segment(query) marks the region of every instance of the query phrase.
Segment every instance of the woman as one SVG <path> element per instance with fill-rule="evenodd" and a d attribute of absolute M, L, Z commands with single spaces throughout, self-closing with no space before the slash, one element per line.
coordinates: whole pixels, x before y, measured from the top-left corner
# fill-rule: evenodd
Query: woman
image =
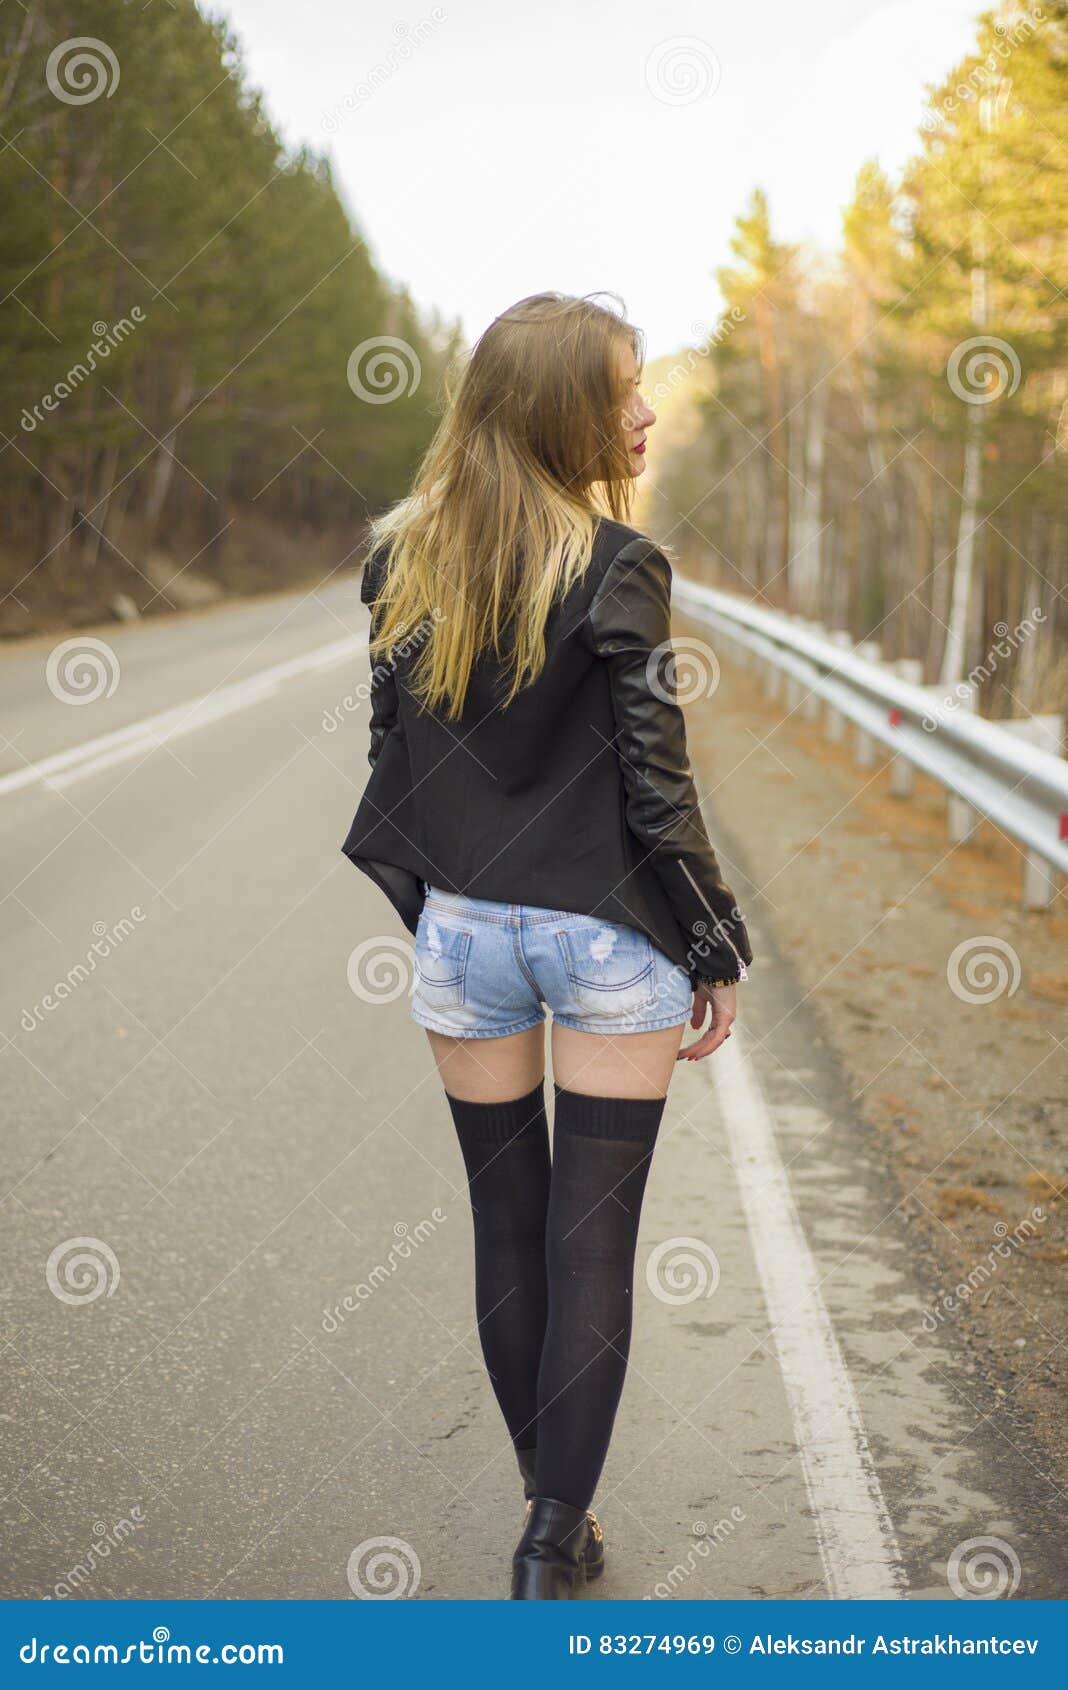
<path fill-rule="evenodd" d="M 513 1560 L 513 1599 L 568 1599 L 604 1565 L 601 1530 L 590 1509 L 624 1381 L 630 1335 L 633 1266 L 641 1202 L 674 1062 L 709 1056 L 730 1033 L 737 983 L 752 955 L 744 924 L 705 835 L 672 684 L 669 565 L 658 548 L 624 523 L 655 415 L 639 393 L 641 341 L 633 327 L 595 300 L 539 294 L 502 313 L 479 339 L 409 498 L 376 525 L 362 593 L 372 612 L 371 776 L 343 850 L 387 893 L 415 939 L 414 1019 L 427 1031 L 466 1164 L 474 1222 L 477 1319 L 486 1365 L 518 1459 L 528 1501 L 527 1523 Z M 551 1044 L 555 1099 L 552 1160 L 543 1097 L 545 1004 L 553 1013 Z M 680 1052 L 684 1025 L 699 1031 L 708 1029 Z"/>

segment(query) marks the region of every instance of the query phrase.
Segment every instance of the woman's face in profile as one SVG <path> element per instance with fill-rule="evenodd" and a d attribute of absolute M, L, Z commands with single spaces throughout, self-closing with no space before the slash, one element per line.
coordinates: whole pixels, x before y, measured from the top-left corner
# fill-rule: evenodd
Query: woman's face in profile
<path fill-rule="evenodd" d="M 626 347 L 621 354 L 621 372 L 626 395 L 623 411 L 622 421 L 628 452 L 628 462 L 631 474 L 636 477 L 642 474 L 646 467 L 645 453 L 647 432 L 656 423 L 656 414 L 644 399 L 640 391 L 640 371 L 634 353 L 630 347 Z"/>

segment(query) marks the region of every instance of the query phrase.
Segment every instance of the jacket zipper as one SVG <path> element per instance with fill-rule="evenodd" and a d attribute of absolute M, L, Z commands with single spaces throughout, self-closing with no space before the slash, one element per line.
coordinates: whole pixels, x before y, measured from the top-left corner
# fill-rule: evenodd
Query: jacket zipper
<path fill-rule="evenodd" d="M 719 926 L 719 921 L 715 912 L 695 880 L 683 859 L 678 858 L 679 865 L 702 904 L 714 918 L 714 925 Z M 739 981 L 748 979 L 746 966 L 728 933 L 724 933 L 723 936 L 737 958 L 740 970 Z"/>

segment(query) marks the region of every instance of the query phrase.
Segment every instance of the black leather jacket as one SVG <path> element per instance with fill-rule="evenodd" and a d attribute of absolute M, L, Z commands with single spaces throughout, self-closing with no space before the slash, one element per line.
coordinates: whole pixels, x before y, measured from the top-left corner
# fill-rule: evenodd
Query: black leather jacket
<path fill-rule="evenodd" d="M 598 524 L 591 566 L 549 617 L 545 667 L 506 709 L 499 702 L 502 670 L 494 658 L 477 664 L 459 722 L 446 723 L 418 706 L 404 679 L 412 650 L 372 669 L 370 753 L 372 773 L 343 849 L 387 893 L 410 931 L 415 931 L 427 883 L 475 897 L 587 913 L 641 930 L 693 979 L 739 978 L 753 957 L 746 927 L 708 840 L 687 754 L 683 713 L 675 702 L 669 663 L 671 567 L 661 552 L 637 532 L 605 519 Z M 372 609 L 386 559 L 377 553 L 365 569 L 362 596 Z"/>

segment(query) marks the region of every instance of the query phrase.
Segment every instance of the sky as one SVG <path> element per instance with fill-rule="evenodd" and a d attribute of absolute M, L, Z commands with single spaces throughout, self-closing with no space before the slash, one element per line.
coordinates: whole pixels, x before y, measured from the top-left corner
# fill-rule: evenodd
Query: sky
<path fill-rule="evenodd" d="M 709 4 L 628 0 L 541 0 L 536 6 L 477 0 L 363 0 L 225 0 L 221 7 L 242 42 L 248 71 L 287 142 L 305 142 L 331 157 L 341 189 L 382 270 L 408 287 L 418 304 L 459 320 L 470 339 L 512 301 L 535 291 L 614 292 L 646 334 L 650 358 L 695 341 L 719 313 L 714 271 L 728 260 L 732 224 L 756 185 L 768 192 L 776 237 L 834 250 L 857 168 L 873 156 L 894 176 L 914 151 L 928 84 L 938 82 L 972 45 L 978 6 L 971 0 L 767 0 Z"/>

